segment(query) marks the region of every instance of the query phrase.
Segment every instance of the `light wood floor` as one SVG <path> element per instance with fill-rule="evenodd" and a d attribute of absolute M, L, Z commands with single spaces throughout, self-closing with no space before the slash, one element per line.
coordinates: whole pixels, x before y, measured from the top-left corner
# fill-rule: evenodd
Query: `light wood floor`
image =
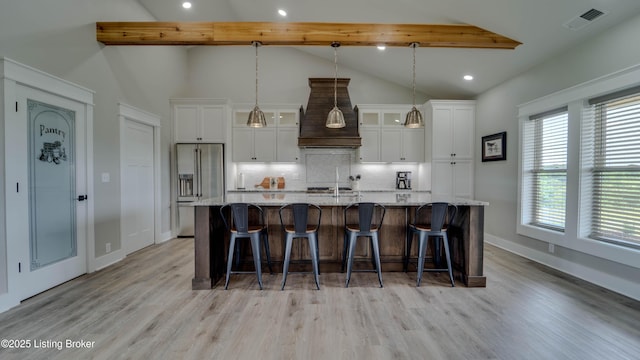
<path fill-rule="evenodd" d="M 354 273 L 349 289 L 344 288 L 344 273 L 321 273 L 321 291 L 314 290 L 312 275 L 290 274 L 285 291 L 280 291 L 281 274 L 265 275 L 265 291 L 259 291 L 253 274 L 241 274 L 232 276 L 229 290 L 192 291 L 193 261 L 193 239 L 177 239 L 141 250 L 115 265 L 101 271 L 78 278 L 25 301 L 20 306 L 0 315 L 0 338 L 26 339 L 32 342 L 78 340 L 96 341 L 93 349 L 0 349 L 0 359 L 362 359 L 640 359 L 640 303 L 578 280 L 491 246 L 485 248 L 485 272 L 488 278 L 487 288 L 448 287 L 446 274 L 425 273 L 422 287 L 415 288 L 416 273 L 383 273 L 385 288 L 378 288 L 375 273 Z"/>

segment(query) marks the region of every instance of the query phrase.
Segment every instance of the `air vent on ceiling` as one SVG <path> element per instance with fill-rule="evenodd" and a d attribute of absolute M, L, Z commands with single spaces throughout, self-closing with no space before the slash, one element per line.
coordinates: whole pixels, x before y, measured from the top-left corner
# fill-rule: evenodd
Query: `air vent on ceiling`
<path fill-rule="evenodd" d="M 580 15 L 575 17 L 563 24 L 563 26 L 569 29 L 574 30 L 578 30 L 589 24 L 598 18 L 606 14 L 606 12 L 592 8 L 584 13 Z"/>

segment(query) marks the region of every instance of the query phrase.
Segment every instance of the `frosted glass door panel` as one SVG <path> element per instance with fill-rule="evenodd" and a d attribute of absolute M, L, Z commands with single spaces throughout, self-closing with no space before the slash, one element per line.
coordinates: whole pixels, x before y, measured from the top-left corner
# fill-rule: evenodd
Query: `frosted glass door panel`
<path fill-rule="evenodd" d="M 76 226 L 75 155 L 75 112 L 62 108 L 28 99 L 29 139 L 29 161 L 30 243 L 31 271 L 77 255 Z"/>

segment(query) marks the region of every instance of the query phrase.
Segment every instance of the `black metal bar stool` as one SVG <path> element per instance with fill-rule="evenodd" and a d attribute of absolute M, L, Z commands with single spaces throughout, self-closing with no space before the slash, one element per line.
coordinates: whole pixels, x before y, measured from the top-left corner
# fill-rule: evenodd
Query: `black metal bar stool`
<path fill-rule="evenodd" d="M 236 239 L 241 238 L 246 238 L 250 239 L 255 269 L 260 289 L 263 289 L 261 262 L 261 254 L 260 241 L 264 245 L 269 271 L 273 273 L 271 262 L 268 238 L 268 233 L 263 210 L 257 205 L 245 203 L 233 203 L 225 205 L 220 208 L 220 213 L 227 229 L 230 233 L 230 239 L 228 252 L 227 267 L 225 286 L 225 291 L 228 287 L 229 280 L 232 273 L 249 273 L 246 271 L 232 271 L 232 266 L 236 249 Z M 258 218 L 250 223 L 250 216 L 254 212 Z M 227 209 L 231 210 L 229 216 Z"/>
<path fill-rule="evenodd" d="M 280 219 L 285 240 L 285 257 L 283 267 L 283 276 L 281 290 L 283 290 L 285 286 L 289 267 L 291 251 L 293 239 L 298 238 L 306 238 L 308 241 L 316 286 L 319 291 L 319 260 L 318 231 L 320 227 L 321 214 L 322 214 L 321 208 L 317 205 L 305 203 L 295 203 L 282 206 L 279 211 Z M 286 219 L 293 217 L 293 224 L 287 223 Z"/>
<path fill-rule="evenodd" d="M 347 267 L 346 287 L 348 287 L 352 271 L 354 254 L 357 240 L 358 237 L 369 237 L 371 240 L 371 245 L 373 252 L 373 259 L 375 268 L 373 271 L 377 271 L 380 287 L 383 287 L 382 275 L 380 262 L 379 239 L 378 235 L 383 221 L 386 210 L 384 206 L 380 204 L 369 202 L 356 203 L 351 204 L 344 208 L 344 224 L 345 222 L 343 261 L 343 269 L 346 261 Z M 348 215 L 350 209 L 357 210 L 358 216 L 357 224 L 348 224 Z"/>
<path fill-rule="evenodd" d="M 457 206 L 444 202 L 435 202 L 420 206 L 416 210 L 413 224 L 408 224 L 405 248 L 404 270 L 407 271 L 412 241 L 415 234 L 419 236 L 417 273 L 417 282 L 416 286 L 420 286 L 423 272 L 448 272 L 452 287 L 455 286 L 452 270 L 452 263 L 447 232 L 448 225 L 452 222 L 457 212 Z M 442 241 L 445 252 L 445 257 L 447 264 L 447 268 L 431 268 L 425 269 L 424 264 L 428 246 L 428 241 L 430 237 L 435 237 L 434 256 L 434 263 L 439 267 L 437 259 L 440 252 L 439 241 Z M 430 209 L 430 218 L 427 214 Z"/>

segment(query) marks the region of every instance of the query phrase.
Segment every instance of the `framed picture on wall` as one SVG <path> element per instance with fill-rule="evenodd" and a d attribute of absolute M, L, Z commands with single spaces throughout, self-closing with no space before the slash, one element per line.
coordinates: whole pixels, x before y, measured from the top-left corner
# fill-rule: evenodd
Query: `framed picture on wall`
<path fill-rule="evenodd" d="M 506 132 L 502 132 L 482 137 L 482 161 L 484 162 L 489 161 L 506 160 L 506 149 L 507 151 L 506 142 Z"/>

